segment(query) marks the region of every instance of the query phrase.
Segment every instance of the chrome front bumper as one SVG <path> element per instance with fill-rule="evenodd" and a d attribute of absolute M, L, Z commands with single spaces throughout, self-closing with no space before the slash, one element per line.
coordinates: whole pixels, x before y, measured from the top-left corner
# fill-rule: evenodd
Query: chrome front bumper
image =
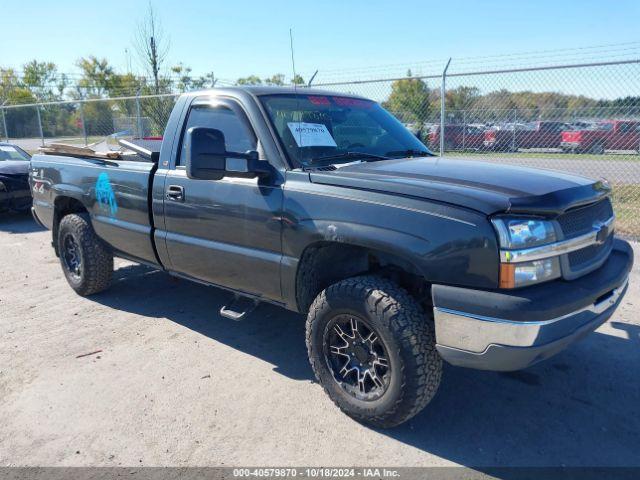
<path fill-rule="evenodd" d="M 612 258 L 600 269 L 580 279 L 555 285 L 551 282 L 545 286 L 541 285 L 529 295 L 524 288 L 522 292 L 506 293 L 496 291 L 486 292 L 450 287 L 435 286 L 433 291 L 436 346 L 441 356 L 451 364 L 479 369 L 502 371 L 519 370 L 550 357 L 597 328 L 612 315 L 626 292 L 628 285 L 628 273 L 633 261 L 633 253 L 621 249 L 619 244 Z M 566 305 L 571 305 L 572 310 L 566 311 Z M 457 302 L 463 308 L 453 308 Z M 581 295 L 588 303 L 580 302 Z M 482 305 L 475 309 L 474 302 Z"/>

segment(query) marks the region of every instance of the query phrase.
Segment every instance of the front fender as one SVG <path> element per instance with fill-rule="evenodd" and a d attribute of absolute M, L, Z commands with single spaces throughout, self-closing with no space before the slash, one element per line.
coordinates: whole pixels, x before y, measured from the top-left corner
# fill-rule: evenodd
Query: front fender
<path fill-rule="evenodd" d="M 307 247 L 317 242 L 331 242 L 368 248 L 402 258 L 429 282 L 483 288 L 496 288 L 498 284 L 499 260 L 496 234 L 487 218 L 484 214 L 459 207 L 400 196 L 352 189 L 318 186 L 307 183 L 286 189 L 283 217 L 283 268 L 282 272 L 283 294 L 287 294 L 289 285 L 294 285 L 298 262 Z"/>

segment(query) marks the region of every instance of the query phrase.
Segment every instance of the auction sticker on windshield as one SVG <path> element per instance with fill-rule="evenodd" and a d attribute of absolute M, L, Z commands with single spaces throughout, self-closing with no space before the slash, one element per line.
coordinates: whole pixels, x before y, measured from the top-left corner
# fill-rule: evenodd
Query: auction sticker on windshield
<path fill-rule="evenodd" d="M 288 126 L 295 140 L 298 147 L 312 147 L 316 146 L 321 147 L 337 147 L 337 145 L 331 134 L 324 124 L 299 122 L 288 122 Z"/>

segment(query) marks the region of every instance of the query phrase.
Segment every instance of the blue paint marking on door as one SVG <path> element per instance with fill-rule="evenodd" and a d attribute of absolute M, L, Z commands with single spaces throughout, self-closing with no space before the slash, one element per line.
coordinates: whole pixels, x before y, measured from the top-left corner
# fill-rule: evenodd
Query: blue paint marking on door
<path fill-rule="evenodd" d="M 114 192 L 113 191 L 108 174 L 103 171 L 98 177 L 95 188 L 96 194 L 96 198 L 101 208 L 107 209 L 112 217 L 116 215 L 118 208 Z"/>

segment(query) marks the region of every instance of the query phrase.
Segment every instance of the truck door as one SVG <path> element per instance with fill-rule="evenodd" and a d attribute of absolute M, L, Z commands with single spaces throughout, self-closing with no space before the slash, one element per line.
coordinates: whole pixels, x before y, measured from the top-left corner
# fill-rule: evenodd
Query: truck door
<path fill-rule="evenodd" d="M 218 285 L 249 293 L 262 295 L 275 300 L 281 300 L 280 282 L 281 230 L 280 214 L 283 200 L 282 188 L 270 179 L 256 179 L 224 178 L 220 180 L 189 179 L 186 174 L 184 144 L 180 144 L 175 164 L 168 172 L 165 183 L 164 211 L 167 253 L 171 264 L 169 270 Z M 189 128 L 198 126 L 218 129 L 224 133 L 227 151 L 257 150 L 257 138 L 251 125 L 238 103 L 229 98 L 192 104 L 187 114 L 182 137 Z"/>

